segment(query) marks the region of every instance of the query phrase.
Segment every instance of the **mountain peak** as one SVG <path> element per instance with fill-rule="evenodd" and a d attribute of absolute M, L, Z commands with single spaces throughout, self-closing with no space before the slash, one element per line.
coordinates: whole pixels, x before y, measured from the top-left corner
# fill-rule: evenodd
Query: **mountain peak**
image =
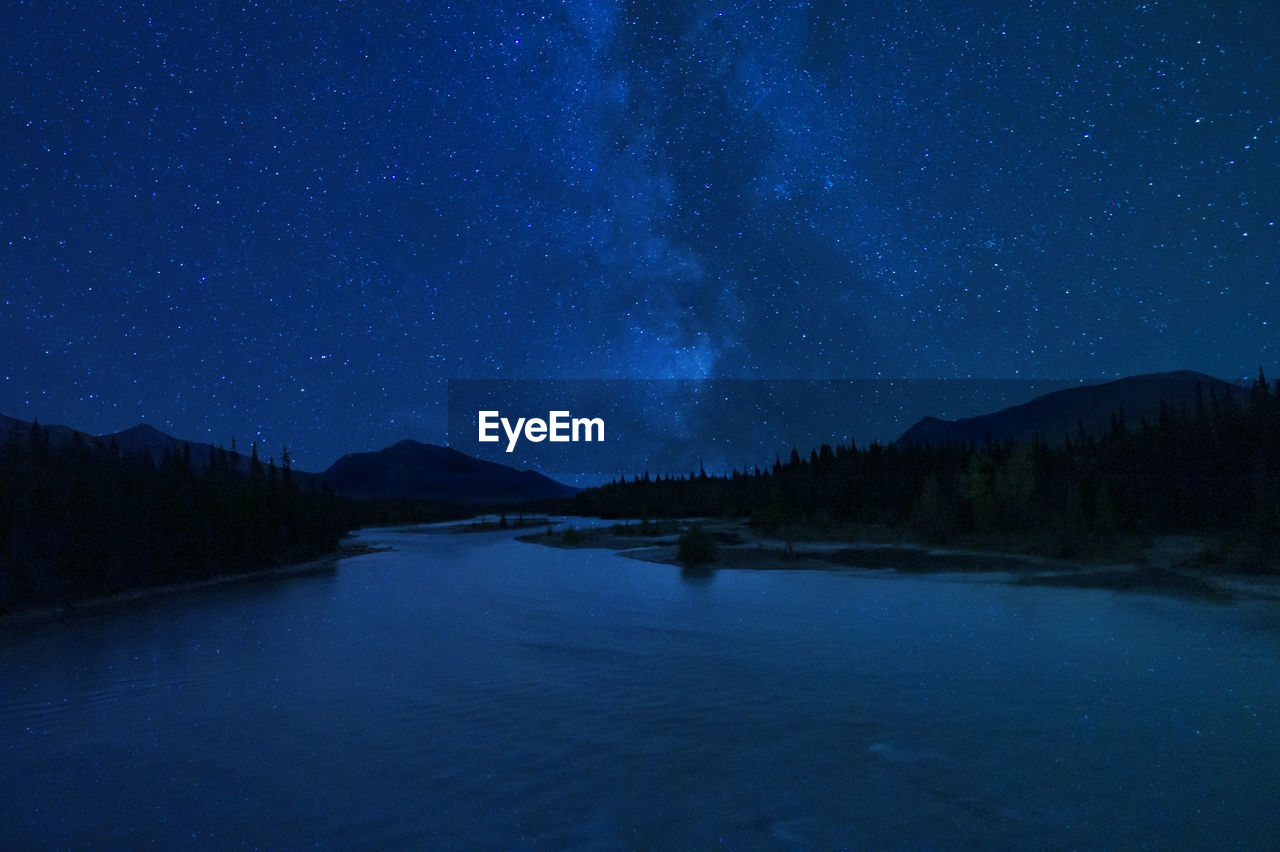
<path fill-rule="evenodd" d="M 1131 427 L 1143 420 L 1154 421 L 1159 415 L 1161 402 L 1176 406 L 1194 403 L 1198 392 L 1207 397 L 1214 391 L 1221 397 L 1240 388 L 1220 379 L 1190 369 L 1125 377 L 1098 384 L 1067 388 L 1037 397 L 1027 402 L 984 415 L 948 421 L 930 417 L 923 418 L 900 436 L 896 443 L 912 443 L 932 445 L 982 443 L 988 440 L 1029 442 L 1036 438 L 1049 443 L 1059 443 L 1083 429 L 1087 435 L 1101 435 L 1110 429 L 1113 417 L 1122 415 Z"/>
<path fill-rule="evenodd" d="M 145 437 L 159 437 L 174 440 L 179 440 L 166 435 L 147 423 L 139 423 L 134 426 L 116 433 L 112 433 L 115 437 L 127 435 Z"/>
<path fill-rule="evenodd" d="M 474 458 L 451 448 L 404 439 L 379 451 L 349 454 L 342 457 L 321 475 L 336 493 L 354 497 L 387 497 L 438 500 L 444 502 L 515 502 L 571 496 L 578 490 L 533 471 L 519 471 L 507 466 Z"/>

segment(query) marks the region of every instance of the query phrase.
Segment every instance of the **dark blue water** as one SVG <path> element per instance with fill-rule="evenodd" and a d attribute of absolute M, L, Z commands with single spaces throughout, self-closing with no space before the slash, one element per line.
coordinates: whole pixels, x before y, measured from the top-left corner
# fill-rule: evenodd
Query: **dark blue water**
<path fill-rule="evenodd" d="M 460 535 L 382 530 L 361 535 L 396 550 L 345 560 L 334 573 L 262 580 L 0 630 L 0 846 L 299 846 L 555 848 L 802 847 L 1276 848 L 1280 831 L 1280 607 L 1261 601 L 1217 605 L 1143 595 L 1009 586 L 988 577 L 906 577 L 886 573 L 721 571 L 704 580 L 602 551 L 565 551 L 518 543 L 507 533 Z"/>

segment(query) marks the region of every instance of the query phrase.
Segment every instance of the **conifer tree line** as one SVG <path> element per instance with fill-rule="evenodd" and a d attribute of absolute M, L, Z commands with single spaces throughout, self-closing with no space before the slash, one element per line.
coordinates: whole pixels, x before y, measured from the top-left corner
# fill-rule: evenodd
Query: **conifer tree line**
<path fill-rule="evenodd" d="M 1122 534 L 1208 533 L 1232 541 L 1245 566 L 1275 572 L 1280 551 L 1280 381 L 1272 388 L 1261 373 L 1249 390 L 1223 398 L 1200 391 L 1190 406 L 1161 405 L 1155 422 L 1129 423 L 1119 411 L 1105 434 L 1044 436 L 1029 443 L 1003 442 L 957 445 L 822 446 L 804 458 L 794 448 L 787 461 L 777 458 L 771 468 L 712 477 L 701 471 L 683 478 L 639 476 L 580 492 L 574 499 L 576 512 L 613 517 L 740 516 L 769 533 L 786 524 L 825 521 L 887 526 L 931 543 L 946 543 L 968 536 L 1034 541 L 1057 556 L 1069 557 L 1106 550 L 1107 542 Z"/>
<path fill-rule="evenodd" d="M 84 438 L 77 432 L 67 443 L 52 443 L 47 430 L 35 423 L 0 437 L 0 612 L 41 604 L 56 604 L 148 586 L 200 580 L 303 560 L 333 550 L 348 527 L 348 510 L 329 492 L 297 487 L 286 450 L 281 465 L 261 462 L 255 445 L 248 463 L 220 448 L 212 448 L 207 465 L 193 465 L 189 444 L 156 460 L 146 453 L 122 453 L 114 443 Z"/>

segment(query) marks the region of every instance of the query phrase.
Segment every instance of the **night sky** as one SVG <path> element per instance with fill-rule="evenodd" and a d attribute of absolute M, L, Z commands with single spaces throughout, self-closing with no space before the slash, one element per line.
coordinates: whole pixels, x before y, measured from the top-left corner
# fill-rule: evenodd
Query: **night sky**
<path fill-rule="evenodd" d="M 290 445 L 299 468 L 322 469 L 340 455 L 405 439 L 445 441 L 446 379 L 670 378 L 1103 377 L 1185 368 L 1237 379 L 1280 362 L 1280 3 L 1258 2 L 787 3 L 437 2 L 64 3 L 6 3 L 0 78 L 0 413 L 102 433 L 144 422 L 191 440 Z"/>

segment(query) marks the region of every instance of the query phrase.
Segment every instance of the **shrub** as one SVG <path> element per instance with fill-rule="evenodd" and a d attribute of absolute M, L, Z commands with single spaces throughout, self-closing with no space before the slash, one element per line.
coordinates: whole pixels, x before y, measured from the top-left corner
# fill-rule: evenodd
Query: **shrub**
<path fill-rule="evenodd" d="M 678 538 L 677 559 L 683 566 L 690 566 L 713 562 L 717 559 L 717 544 L 709 532 L 699 524 L 693 524 Z"/>

